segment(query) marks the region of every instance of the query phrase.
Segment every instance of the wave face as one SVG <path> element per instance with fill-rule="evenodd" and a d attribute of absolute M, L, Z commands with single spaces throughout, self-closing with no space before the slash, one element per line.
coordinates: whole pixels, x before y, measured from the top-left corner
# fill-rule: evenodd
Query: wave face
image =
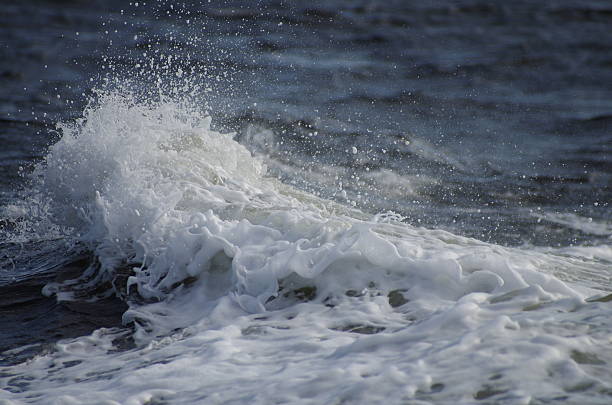
<path fill-rule="evenodd" d="M 1 368 L 1 380 L 10 401 L 57 403 L 324 403 L 343 402 L 353 403 L 425 401 L 456 403 L 494 398 L 499 403 L 545 402 L 562 399 L 606 403 L 612 395 L 609 338 L 612 328 L 601 291 L 609 280 L 608 252 L 504 248 L 446 232 L 410 226 L 393 214 L 371 216 L 291 187 L 266 174 L 266 162 L 254 156 L 232 136 L 211 129 L 211 120 L 185 103 L 162 101 L 143 103 L 127 92 L 107 92 L 85 110 L 82 120 L 60 127 L 62 135 L 36 172 L 48 217 L 71 239 L 94 254 L 95 259 L 82 277 L 46 285 L 45 292 L 65 302 L 93 291 L 118 294 L 130 305 L 122 319 L 134 329 L 99 329 L 91 335 L 57 343 L 52 350 L 25 363 Z"/>

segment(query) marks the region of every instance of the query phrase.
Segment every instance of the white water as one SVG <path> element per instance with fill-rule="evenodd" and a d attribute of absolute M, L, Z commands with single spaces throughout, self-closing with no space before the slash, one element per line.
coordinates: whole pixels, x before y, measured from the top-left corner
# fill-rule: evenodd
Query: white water
<path fill-rule="evenodd" d="M 595 257 L 564 252 L 506 248 L 436 230 L 414 228 L 390 214 L 373 217 L 299 191 L 266 176 L 265 164 L 227 135 L 210 130 L 210 120 L 175 102 L 140 104 L 128 95 L 115 93 L 101 97 L 77 124 L 62 126 L 62 139 L 53 147 L 39 172 L 52 219 L 97 254 L 100 264 L 99 279 L 113 279 L 117 272 L 131 271 L 127 284 L 151 303 L 132 303 L 123 321 L 135 322 L 137 349 L 117 351 L 111 342 L 122 332 L 101 329 L 90 336 L 59 343 L 51 352 L 19 366 L 1 368 L 0 386 L 27 387 L 21 392 L 0 392 L 8 402 L 137 404 L 154 403 L 351 403 L 468 403 L 487 398 L 498 403 L 537 403 L 568 396 L 573 402 L 608 403 L 612 398 L 610 303 L 584 301 L 589 296 L 604 295 L 610 280 L 610 246 L 602 246 Z M 70 288 L 50 284 L 45 291 L 70 300 Z"/>

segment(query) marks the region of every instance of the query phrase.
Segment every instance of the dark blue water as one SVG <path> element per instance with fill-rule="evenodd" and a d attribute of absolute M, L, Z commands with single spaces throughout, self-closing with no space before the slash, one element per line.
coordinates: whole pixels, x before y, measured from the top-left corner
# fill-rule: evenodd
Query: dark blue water
<path fill-rule="evenodd" d="M 135 67 L 153 54 L 171 55 L 186 72 L 203 76 L 202 107 L 211 113 L 218 128 L 237 132 L 237 139 L 255 153 L 266 157 L 273 175 L 304 190 L 348 204 L 373 214 L 393 210 L 412 224 L 441 229 L 504 245 L 568 246 L 609 244 L 612 225 L 612 6 L 603 1 L 507 2 L 502 1 L 376 2 L 367 1 L 253 2 L 143 2 L 101 1 L 61 1 L 4 2 L 0 7 L 0 226 L 1 350 L 30 343 L 42 344 L 65 337 L 82 335 L 102 325 L 118 325 L 124 305 L 113 297 L 92 306 L 59 304 L 38 294 L 43 285 L 61 273 L 77 272 L 93 259 L 77 247 L 64 244 L 61 238 L 39 240 L 37 229 L 15 235 L 24 219 L 11 207 L 28 196 L 30 173 L 46 154 L 47 147 L 59 138 L 54 124 L 79 118 L 94 87 L 103 85 L 105 78 L 132 74 L 143 95 L 156 86 Z"/>

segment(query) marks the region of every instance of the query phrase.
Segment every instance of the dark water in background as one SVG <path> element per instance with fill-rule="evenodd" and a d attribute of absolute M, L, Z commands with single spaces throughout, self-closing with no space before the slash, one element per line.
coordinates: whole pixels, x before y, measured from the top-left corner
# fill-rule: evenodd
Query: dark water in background
<path fill-rule="evenodd" d="M 272 173 L 300 188 L 355 205 L 372 214 L 392 210 L 405 216 L 408 222 L 506 245 L 560 246 L 609 243 L 612 193 L 612 6 L 602 1 L 509 2 L 495 1 L 384 2 L 344 1 L 276 2 L 214 2 L 184 6 L 180 21 L 170 3 L 132 4 L 116 1 L 3 2 L 0 9 L 0 207 L 19 199 L 27 183 L 22 175 L 45 156 L 46 147 L 58 138 L 54 124 L 79 117 L 92 88 L 104 78 L 109 57 L 118 57 L 113 66 L 133 66 L 151 46 L 185 59 L 185 67 L 208 65 L 213 89 L 206 101 L 217 127 L 238 132 L 237 138 L 255 153 L 268 156 Z M 54 304 L 35 293 L 59 271 L 78 267 L 82 255 L 67 252 L 60 241 L 38 243 L 34 238 L 21 244 L 0 240 L 0 287 L 7 296 L 2 303 L 2 348 L 82 334 L 99 326 L 118 324 L 121 304 L 100 305 L 109 313 Z M 32 333 L 21 334 L 23 313 L 33 313 Z M 195 31 L 203 40 L 193 44 L 179 39 Z M 16 225 L 9 218 L 0 218 L 0 226 L 9 231 Z M 51 315 L 61 318 L 66 325 L 48 324 Z M 176 36 L 167 36 L 172 30 L 187 30 Z M 24 291 L 23 300 L 10 292 Z"/>

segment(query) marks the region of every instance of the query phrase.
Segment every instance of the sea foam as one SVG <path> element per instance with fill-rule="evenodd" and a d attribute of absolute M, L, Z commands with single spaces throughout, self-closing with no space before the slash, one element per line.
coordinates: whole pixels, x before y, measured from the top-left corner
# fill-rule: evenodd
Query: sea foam
<path fill-rule="evenodd" d="M 95 254 L 96 262 L 86 271 L 89 285 L 108 281 L 130 305 L 123 321 L 134 326 L 135 350 L 117 351 L 113 345 L 121 331 L 102 329 L 88 337 L 58 343 L 54 351 L 10 370 L 30 382 L 29 395 L 42 395 L 48 403 L 148 403 L 165 400 L 174 403 L 287 403 L 376 402 L 401 403 L 408 400 L 466 402 L 493 397 L 506 403 L 525 403 L 568 395 L 579 401 L 583 395 L 605 401 L 612 389 L 600 365 L 612 360 L 609 343 L 610 322 L 606 319 L 595 322 L 605 304 L 584 301 L 596 293 L 606 269 L 600 262 L 584 259 L 579 265 L 601 276 L 584 285 L 562 282 L 577 264 L 567 256 L 533 250 L 501 247 L 442 231 L 413 227 L 394 214 L 370 215 L 297 190 L 266 174 L 266 164 L 227 134 L 211 130 L 211 119 L 181 104 L 167 101 L 141 103 L 128 94 L 109 92 L 88 108 L 80 121 L 60 127 L 62 138 L 54 145 L 37 173 L 54 222 Z M 71 300 L 85 278 L 48 286 L 45 292 Z M 28 401 L 18 393 L 10 398 Z"/>
<path fill-rule="evenodd" d="M 420 288 L 446 299 L 455 300 L 471 292 L 503 293 L 535 284 L 555 294 L 579 297 L 576 292 L 559 281 L 544 274 L 546 266 L 538 257 L 438 231 L 430 231 L 376 216 L 372 217 L 293 189 L 266 175 L 265 164 L 232 138 L 232 134 L 222 134 L 210 129 L 211 120 L 175 103 L 139 104 L 128 96 L 112 93 L 104 95 L 76 124 L 61 126 L 63 138 L 52 147 L 46 160 L 42 177 L 56 222 L 75 230 L 80 241 L 89 245 L 100 261 L 100 271 L 113 276 L 117 268 L 129 269 L 128 286 L 135 286 L 144 299 L 162 299 L 176 286 L 189 278 L 215 277 L 246 311 L 255 312 L 265 311 L 265 303 L 278 295 L 278 281 L 293 275 L 315 281 L 325 273 L 350 273 L 349 279 L 359 279 L 352 288 L 365 288 L 369 283 L 386 284 L 385 279 L 394 279 L 393 285 L 407 289 Z"/>

